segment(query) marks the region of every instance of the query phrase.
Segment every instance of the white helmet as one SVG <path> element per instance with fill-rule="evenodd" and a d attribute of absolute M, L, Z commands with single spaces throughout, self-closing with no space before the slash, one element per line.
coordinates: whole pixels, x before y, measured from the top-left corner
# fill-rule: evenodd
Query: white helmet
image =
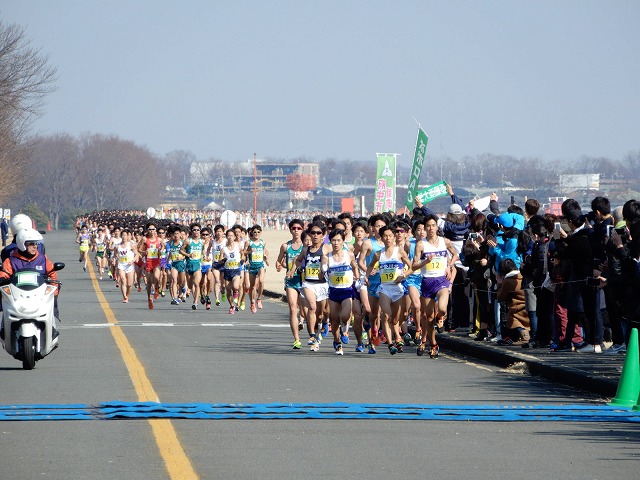
<path fill-rule="evenodd" d="M 10 223 L 10 227 L 13 234 L 15 235 L 22 230 L 32 228 L 32 220 L 27 215 L 23 214 L 18 214 L 11 218 Z"/>
<path fill-rule="evenodd" d="M 31 228 L 27 228 L 19 231 L 16 237 L 16 242 L 17 248 L 21 251 L 26 251 L 26 247 L 25 242 L 43 242 L 43 237 L 38 231 Z"/>

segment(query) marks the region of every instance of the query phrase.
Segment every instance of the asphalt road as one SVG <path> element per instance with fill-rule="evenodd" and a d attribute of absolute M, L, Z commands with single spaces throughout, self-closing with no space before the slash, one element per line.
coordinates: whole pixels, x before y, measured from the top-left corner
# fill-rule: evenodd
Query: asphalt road
<path fill-rule="evenodd" d="M 344 402 L 347 410 L 366 404 L 422 404 L 478 407 L 542 405 L 564 407 L 570 416 L 560 421 L 462 421 L 373 419 L 364 414 L 354 419 L 232 419 L 176 420 L 121 419 L 0 421 L 0 478 L 22 479 L 277 478 L 300 476 L 308 478 L 468 478 L 487 475 L 497 479 L 523 475 L 562 478 L 635 478 L 640 453 L 638 424 L 617 422 L 588 422 L 570 417 L 575 405 L 600 406 L 599 399 L 513 371 L 507 371 L 444 354 L 437 360 L 416 356 L 414 348 L 393 357 L 381 349 L 377 355 L 357 354 L 349 343 L 342 358 L 324 341 L 319 353 L 292 350 L 285 306 L 276 300 L 265 301 L 265 308 L 254 315 L 247 310 L 232 316 L 223 308 L 193 311 L 160 299 L 150 312 L 143 294 L 133 294 L 130 304 L 123 304 L 113 281 L 98 282 L 105 300 L 102 304 L 91 276 L 81 270 L 72 232 L 46 234 L 47 251 L 51 259 L 68 265 L 59 275 L 64 284 L 60 298 L 62 346 L 28 372 L 5 352 L 0 355 L 0 406 L 50 405 L 96 406 L 114 401 L 131 402 L 156 400 L 165 404 L 310 404 Z"/>

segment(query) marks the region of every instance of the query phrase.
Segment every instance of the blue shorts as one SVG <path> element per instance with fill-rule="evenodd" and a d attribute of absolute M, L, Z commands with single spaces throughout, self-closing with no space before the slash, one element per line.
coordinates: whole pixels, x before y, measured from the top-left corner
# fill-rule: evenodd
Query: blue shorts
<path fill-rule="evenodd" d="M 421 293 L 422 297 L 433 299 L 436 299 L 438 292 L 443 289 L 448 289 L 450 286 L 450 282 L 443 275 L 442 277 L 423 277 L 421 285 Z"/>
<path fill-rule="evenodd" d="M 228 270 L 230 269 L 224 269 L 224 279 L 227 281 L 232 281 L 234 277 L 240 276 L 241 270 L 239 269 Z"/>
<path fill-rule="evenodd" d="M 266 269 L 266 267 L 264 264 L 262 265 L 253 266 L 250 264 L 247 269 L 249 274 L 252 275 L 257 275 L 261 269 Z"/>
<path fill-rule="evenodd" d="M 185 270 L 187 274 L 192 275 L 201 269 L 201 265 L 200 261 L 195 261 L 187 260 L 186 263 L 186 268 Z"/>
<path fill-rule="evenodd" d="M 290 288 L 299 291 L 301 290 L 301 278 L 298 274 L 292 278 L 285 278 L 285 289 Z"/>
<path fill-rule="evenodd" d="M 179 260 L 181 261 L 176 261 L 171 263 L 171 267 L 173 270 L 177 270 L 179 273 L 183 273 L 185 270 L 185 268 L 186 264 L 184 260 Z"/>
<path fill-rule="evenodd" d="M 204 275 L 205 274 L 211 269 L 211 265 L 207 264 L 208 265 L 201 265 L 201 271 Z"/>
<path fill-rule="evenodd" d="M 341 303 L 345 300 L 353 298 L 353 287 L 345 288 L 339 288 L 329 287 L 329 300 L 337 303 Z"/>
<path fill-rule="evenodd" d="M 379 287 L 381 283 L 379 278 L 376 279 L 372 281 L 370 278 L 370 282 L 367 288 L 368 294 L 370 297 L 379 298 L 378 291 Z"/>
<path fill-rule="evenodd" d="M 422 275 L 418 274 L 412 274 L 407 277 L 406 281 L 407 287 L 412 287 L 412 286 L 419 290 L 421 289 Z"/>

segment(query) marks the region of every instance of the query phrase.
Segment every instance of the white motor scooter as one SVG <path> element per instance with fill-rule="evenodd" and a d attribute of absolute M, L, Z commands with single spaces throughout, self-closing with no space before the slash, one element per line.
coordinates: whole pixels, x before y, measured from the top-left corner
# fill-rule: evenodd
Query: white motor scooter
<path fill-rule="evenodd" d="M 2 301 L 3 337 L 1 341 L 4 349 L 15 358 L 23 362 L 23 368 L 29 370 L 33 369 L 36 361 L 43 358 L 54 350 L 58 345 L 58 335 L 54 328 L 54 305 L 55 293 L 60 287 L 60 282 L 46 279 L 36 270 L 27 269 L 17 272 L 8 279 L 1 281 L 0 286 Z M 66 264 L 59 262 L 54 264 L 54 271 L 62 270 Z"/>

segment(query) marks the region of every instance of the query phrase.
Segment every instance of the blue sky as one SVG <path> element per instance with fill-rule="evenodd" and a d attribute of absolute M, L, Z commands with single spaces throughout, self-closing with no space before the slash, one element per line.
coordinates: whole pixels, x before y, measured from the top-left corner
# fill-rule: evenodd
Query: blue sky
<path fill-rule="evenodd" d="M 58 90 L 48 98 L 44 114 L 34 127 L 39 133 L 111 133 L 145 146 L 159 155 L 178 149 L 190 150 L 200 159 L 245 160 L 255 152 L 260 157 L 374 160 L 376 152 L 401 153 L 401 162 L 411 162 L 416 136 L 415 116 L 430 136 L 428 156 L 448 155 L 457 160 L 467 155 L 489 153 L 541 158 L 550 161 L 576 159 L 583 155 L 621 159 L 627 152 L 640 150 L 640 27 L 640 1 L 443 1 L 235 1 L 190 1 L 0 0 L 0 16 L 4 23 L 19 23 L 59 70 Z"/>

